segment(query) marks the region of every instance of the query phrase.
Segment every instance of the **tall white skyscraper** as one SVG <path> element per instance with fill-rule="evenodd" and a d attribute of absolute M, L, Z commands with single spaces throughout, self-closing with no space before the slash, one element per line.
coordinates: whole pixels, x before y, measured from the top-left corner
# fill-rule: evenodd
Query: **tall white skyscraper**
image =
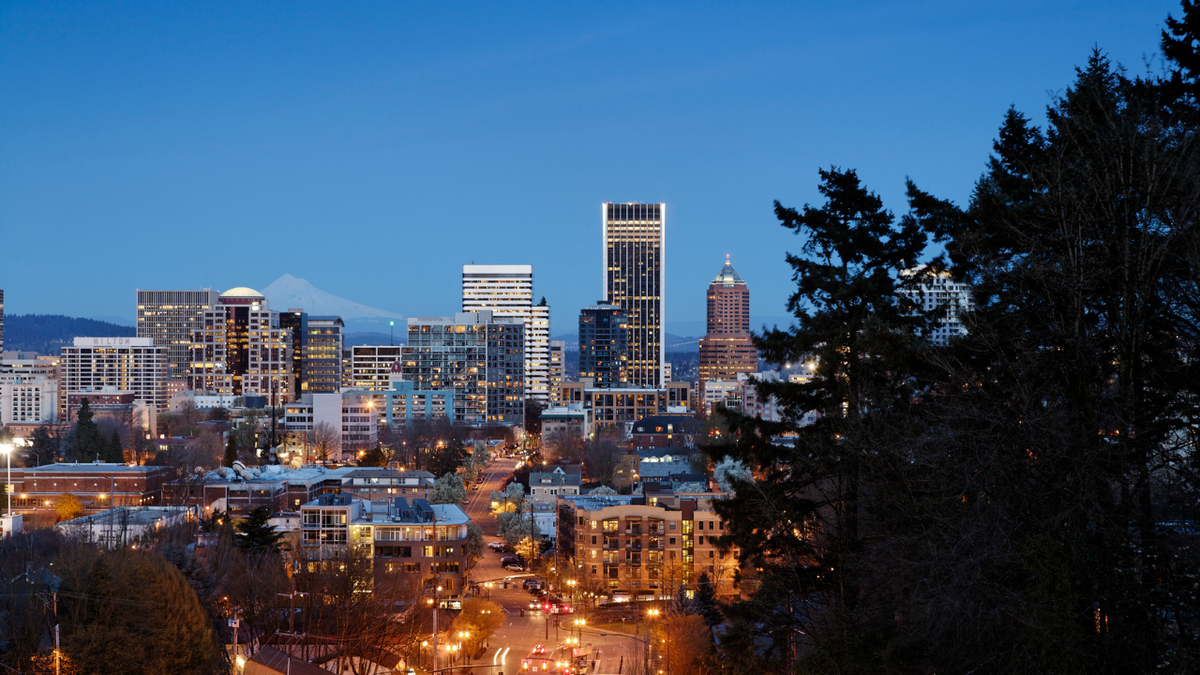
<path fill-rule="evenodd" d="M 664 385 L 665 343 L 663 325 L 665 310 L 665 204 L 623 203 L 603 203 L 602 208 L 603 278 L 605 298 L 609 303 L 619 305 L 627 317 L 629 330 L 627 372 L 629 385 L 636 387 L 660 387 Z"/>
<path fill-rule="evenodd" d="M 525 394 L 544 405 L 549 402 L 549 365 L 550 307 L 540 302 L 535 304 L 533 289 L 533 265 L 471 265 L 463 265 L 463 297 L 462 308 L 464 312 L 490 310 L 496 318 L 520 318 L 525 326 Z"/>

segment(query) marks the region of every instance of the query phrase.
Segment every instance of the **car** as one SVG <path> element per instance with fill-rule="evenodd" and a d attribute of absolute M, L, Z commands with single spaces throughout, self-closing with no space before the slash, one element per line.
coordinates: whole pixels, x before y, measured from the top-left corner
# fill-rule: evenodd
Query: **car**
<path fill-rule="evenodd" d="M 482 484 L 485 480 L 484 476 L 480 476 L 476 479 L 475 483 Z"/>
<path fill-rule="evenodd" d="M 463 499 L 463 505 L 469 505 L 470 501 L 470 498 L 468 497 Z"/>
<path fill-rule="evenodd" d="M 525 571 L 525 566 L 517 561 L 512 563 L 507 563 L 503 564 L 503 568 L 510 571 L 514 571 L 521 572 Z"/>
<path fill-rule="evenodd" d="M 493 551 L 499 552 L 504 550 L 506 547 L 504 543 L 496 541 L 498 542 L 490 542 L 486 545 Z"/>
<path fill-rule="evenodd" d="M 546 652 L 545 646 L 541 644 L 537 644 L 533 650 L 533 654 L 538 655 L 544 655 Z"/>
<path fill-rule="evenodd" d="M 471 490 L 476 490 L 476 491 L 480 489 L 480 485 L 476 484 L 471 487 Z"/>
<path fill-rule="evenodd" d="M 523 583 L 523 588 L 526 590 L 531 590 L 536 591 L 541 590 L 543 586 L 543 582 L 537 579 L 526 579 Z"/>

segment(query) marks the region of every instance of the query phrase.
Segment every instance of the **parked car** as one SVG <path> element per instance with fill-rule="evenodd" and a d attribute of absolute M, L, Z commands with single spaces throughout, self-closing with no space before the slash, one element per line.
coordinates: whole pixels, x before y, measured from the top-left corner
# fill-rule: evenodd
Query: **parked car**
<path fill-rule="evenodd" d="M 493 551 L 498 552 L 505 550 L 506 546 L 503 542 L 497 542 L 490 542 L 486 545 Z"/>
<path fill-rule="evenodd" d="M 502 565 L 504 569 L 511 571 L 519 571 L 517 572 L 525 571 L 525 565 L 519 562 L 509 562 Z"/>

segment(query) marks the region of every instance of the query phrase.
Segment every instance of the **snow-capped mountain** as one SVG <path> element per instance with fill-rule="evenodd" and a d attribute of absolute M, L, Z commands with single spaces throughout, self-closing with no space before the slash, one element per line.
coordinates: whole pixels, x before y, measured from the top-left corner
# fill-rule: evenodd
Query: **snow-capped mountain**
<path fill-rule="evenodd" d="M 290 308 L 301 308 L 311 315 L 329 315 L 340 316 L 345 322 L 354 321 L 388 319 L 404 319 L 403 315 L 354 302 L 317 289 L 306 280 L 295 277 L 289 274 L 285 274 L 263 289 L 262 294 L 269 300 L 272 311 L 285 311 Z"/>

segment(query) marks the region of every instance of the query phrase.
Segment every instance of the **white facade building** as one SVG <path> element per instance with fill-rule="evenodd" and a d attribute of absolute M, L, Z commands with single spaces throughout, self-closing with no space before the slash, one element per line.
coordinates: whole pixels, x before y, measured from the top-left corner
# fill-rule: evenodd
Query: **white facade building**
<path fill-rule="evenodd" d="M 464 312 L 490 310 L 495 318 L 517 318 L 525 324 L 525 391 L 527 396 L 545 404 L 550 400 L 550 307 L 544 304 L 535 304 L 533 290 L 533 265 L 471 265 L 463 265 L 462 279 L 463 289 L 462 308 Z"/>
<path fill-rule="evenodd" d="M 59 357 L 43 357 L 34 359 L 13 358 L 0 360 L 0 423 L 51 423 L 57 421 L 60 400 L 59 391 Z"/>
<path fill-rule="evenodd" d="M 936 320 L 928 339 L 934 344 L 945 346 L 951 338 L 963 335 L 967 332 L 961 320 L 961 315 L 974 309 L 971 285 L 953 280 L 949 272 L 931 273 L 925 271 L 926 266 L 921 265 L 900 273 L 902 278 L 907 279 L 917 276 L 916 287 L 900 288 L 899 293 L 908 297 L 923 311 L 932 313 Z"/>
<path fill-rule="evenodd" d="M 156 345 L 154 339 L 147 337 L 75 337 L 72 347 L 62 347 L 61 352 L 59 390 L 64 410 L 66 392 L 98 392 L 110 388 L 134 393 L 136 399 L 161 412 L 168 409 L 167 383 L 169 371 L 167 348 Z"/>
<path fill-rule="evenodd" d="M 340 393 L 303 394 L 300 401 L 285 404 L 284 428 L 291 432 L 314 432 L 319 424 L 326 423 L 335 432 L 339 451 L 327 458 L 332 461 L 353 457 L 357 451 L 373 447 L 377 440 L 377 416 L 374 410 L 374 393 L 366 391 L 345 391 Z"/>

